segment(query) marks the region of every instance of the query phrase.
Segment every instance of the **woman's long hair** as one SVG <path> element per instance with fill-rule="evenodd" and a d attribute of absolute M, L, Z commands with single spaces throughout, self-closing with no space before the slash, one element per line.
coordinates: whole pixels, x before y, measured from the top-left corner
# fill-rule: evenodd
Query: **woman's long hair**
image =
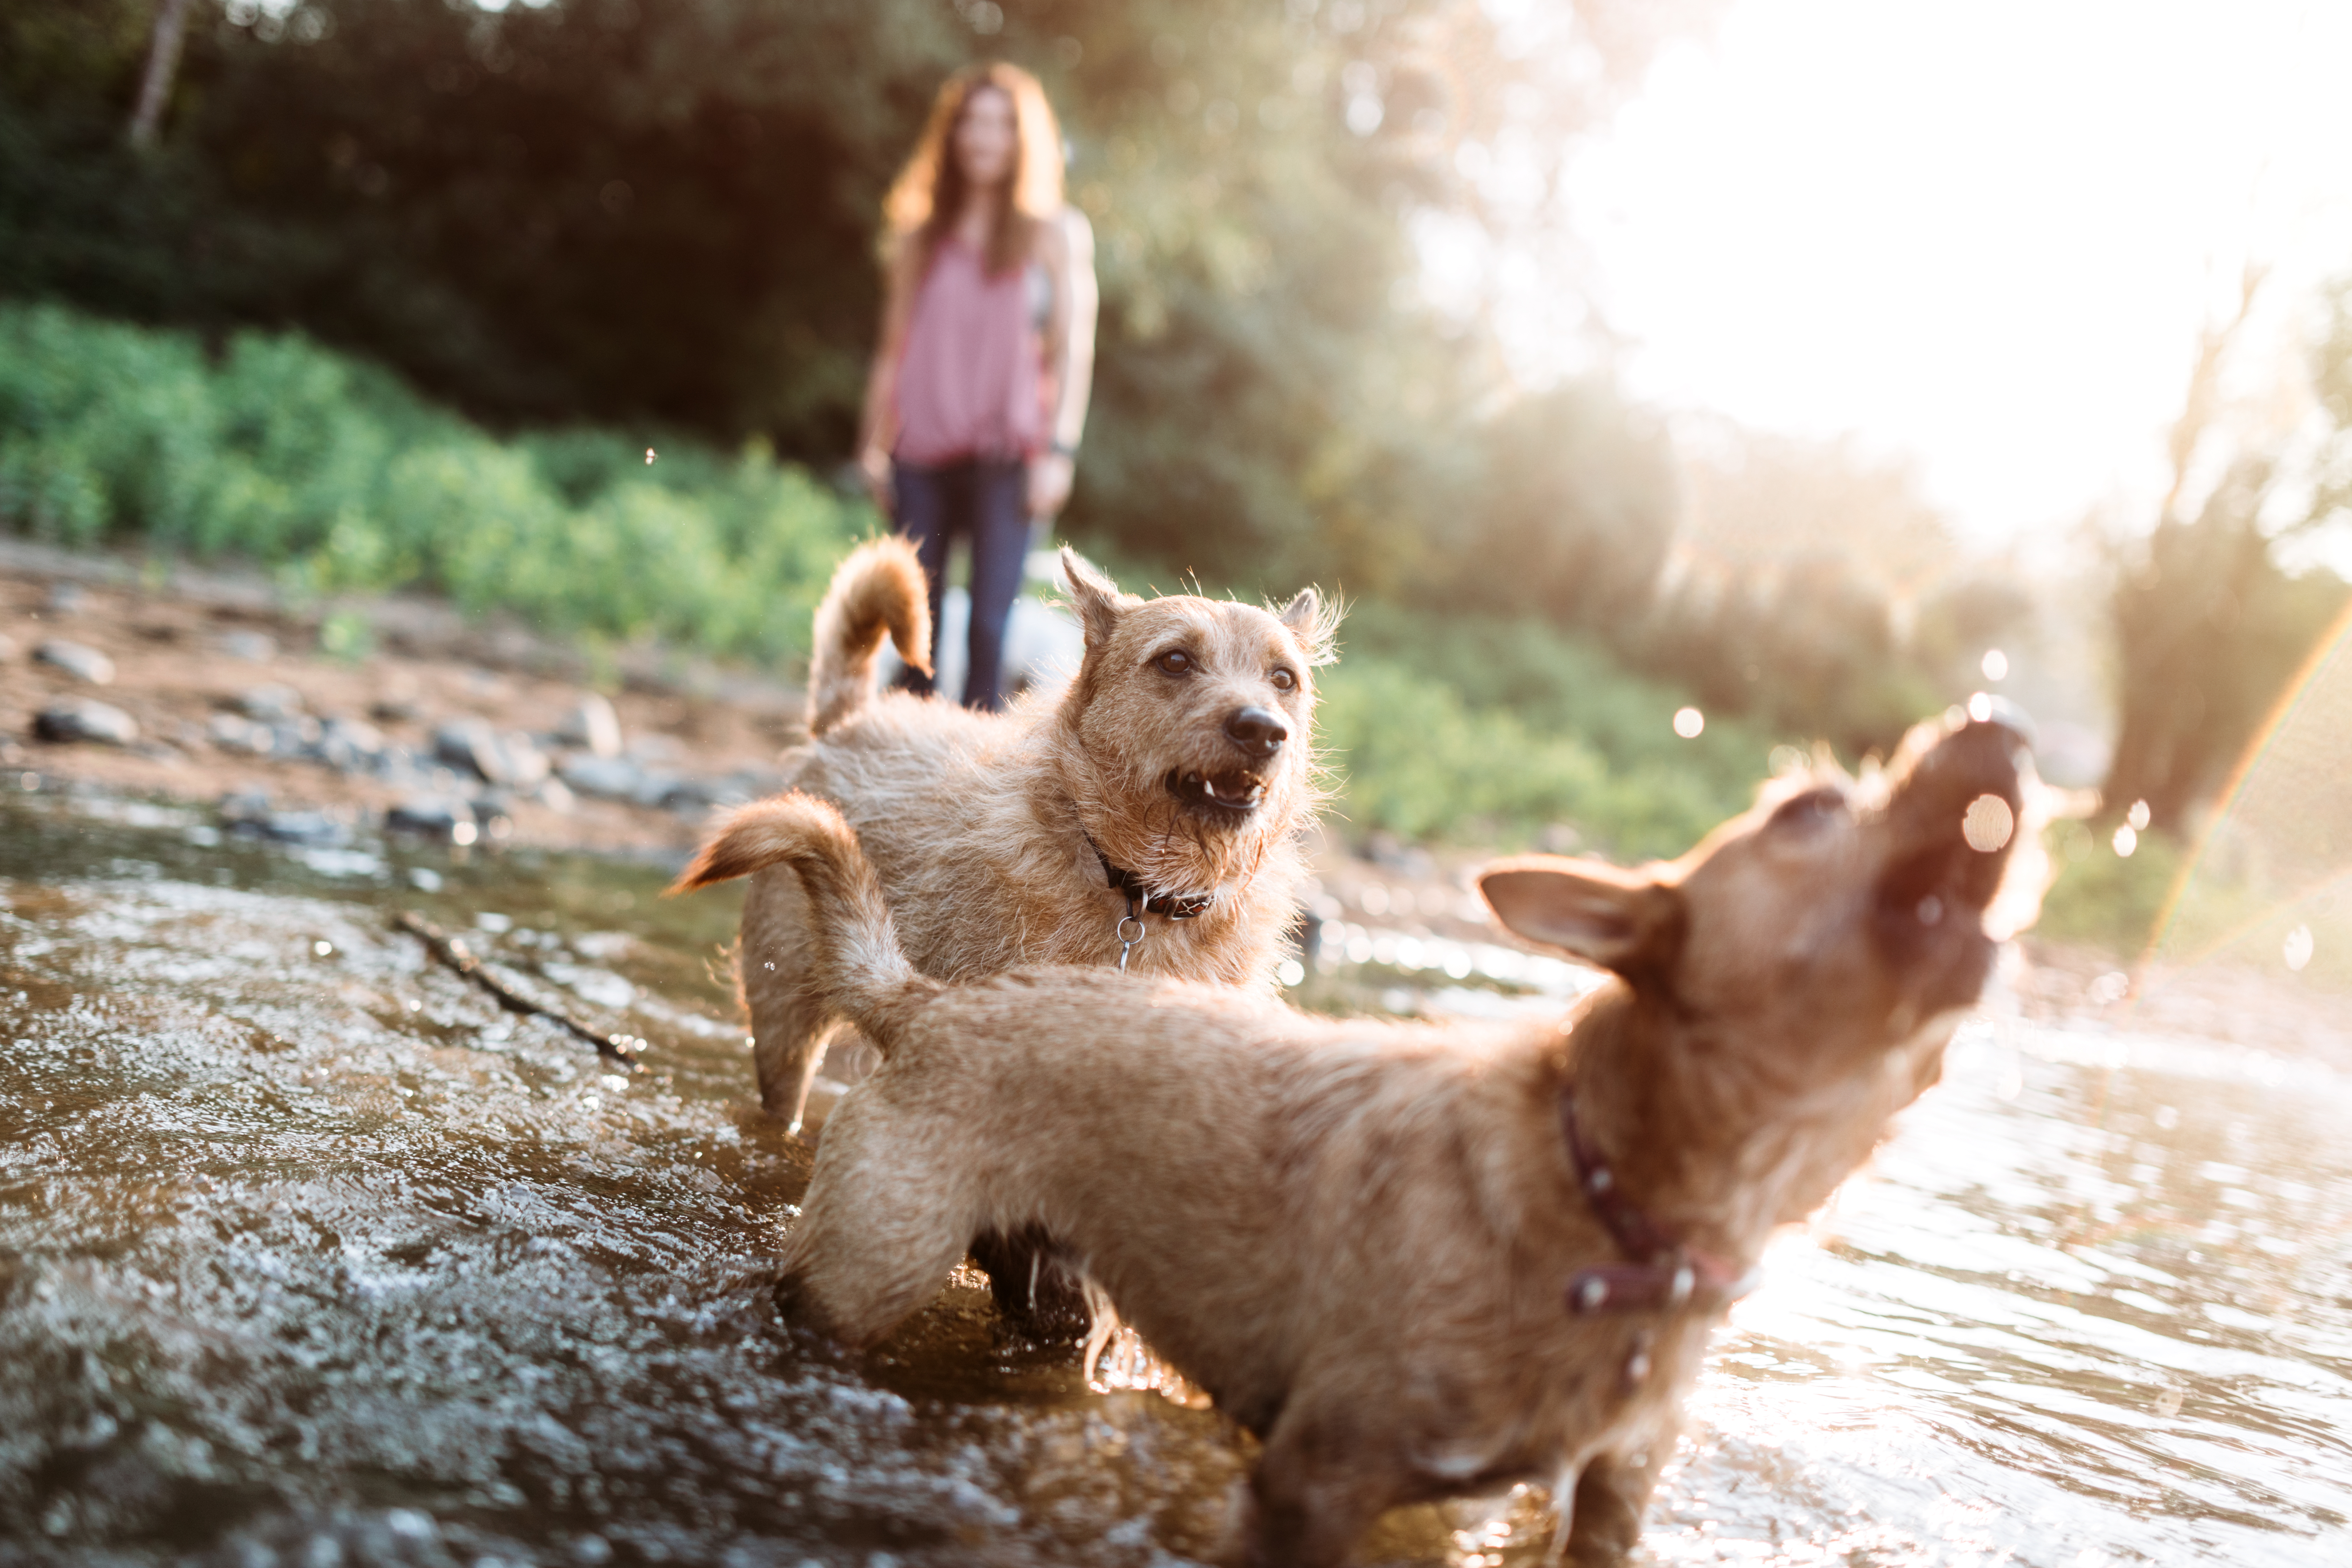
<path fill-rule="evenodd" d="M 919 141 L 884 201 L 887 237 L 911 237 L 917 248 L 917 271 L 919 276 L 961 212 L 968 185 L 952 147 L 953 133 L 974 93 L 991 88 L 1006 94 L 1014 110 L 1016 143 L 1011 172 L 1000 193 L 985 262 L 986 271 L 997 275 L 1019 265 L 1032 251 L 1037 224 L 1050 219 L 1062 208 L 1064 171 L 1059 129 L 1039 81 L 1027 71 L 1005 62 L 968 66 L 950 76 L 939 90 Z"/>

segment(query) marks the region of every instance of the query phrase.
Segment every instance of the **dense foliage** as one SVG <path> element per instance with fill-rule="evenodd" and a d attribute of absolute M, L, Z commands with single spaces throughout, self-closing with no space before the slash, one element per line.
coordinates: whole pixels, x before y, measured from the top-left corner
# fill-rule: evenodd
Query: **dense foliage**
<path fill-rule="evenodd" d="M 299 592 L 323 593 L 414 586 L 446 593 L 470 611 L 508 610 L 546 628 L 624 639 L 656 637 L 719 652 L 772 657 L 804 648 L 812 611 L 836 559 L 874 519 L 756 448 L 730 462 L 683 445 L 649 466 L 643 448 L 607 432 L 553 430 L 504 442 L 418 399 L 386 374 L 290 335 L 236 332 L 214 362 L 194 335 L 96 322 L 53 306 L 0 306 L 0 523 L 67 545 L 122 542 L 202 557 L 229 553 L 271 565 Z"/>
<path fill-rule="evenodd" d="M 289 12 L 201 0 L 161 153 L 135 157 L 121 141 L 152 9 L 145 0 L 26 0 L 0 23 L 0 293 L 66 295 L 111 314 L 205 326 L 288 325 L 389 363 L 427 392 L 498 427 L 550 423 L 689 429 L 725 447 L 751 437 L 822 470 L 845 457 L 875 308 L 877 198 L 942 71 L 981 52 L 1015 57 L 1043 74 L 1071 130 L 1073 197 L 1096 221 L 1105 301 L 1097 398 L 1069 532 L 1107 554 L 1248 589 L 1323 584 L 1442 612 L 1538 617 L 1707 691 L 1711 710 L 1750 711 L 1859 749 L 1890 741 L 1924 696 L 1884 627 L 1884 605 L 1804 589 L 1751 604 L 1657 599 L 1677 513 L 1675 462 L 1666 435 L 1599 374 L 1535 395 L 1513 389 L 1480 321 L 1445 316 L 1413 288 L 1412 222 L 1441 212 L 1525 246 L 1543 240 L 1541 188 L 1575 134 L 1609 112 L 1662 39 L 1706 15 L 1706 2 L 1496 10 L 1468 0 L 1303 3 L 875 0 L 572 0 L 494 13 L 436 0 L 309 0 Z M 1821 626 L 1811 639 L 1769 636 L 1790 623 Z"/>

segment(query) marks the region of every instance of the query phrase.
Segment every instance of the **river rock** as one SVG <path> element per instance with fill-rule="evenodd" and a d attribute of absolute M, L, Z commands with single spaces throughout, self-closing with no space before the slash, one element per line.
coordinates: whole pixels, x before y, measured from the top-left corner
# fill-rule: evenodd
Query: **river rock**
<path fill-rule="evenodd" d="M 235 630 L 222 634 L 217 640 L 220 649 L 229 657 L 251 662 L 265 663 L 274 658 L 278 651 L 276 640 L 263 633 L 248 630 Z"/>
<path fill-rule="evenodd" d="M 37 715 L 34 732 L 43 740 L 58 742 L 86 742 L 127 746 L 136 742 L 140 733 L 135 721 L 121 709 L 90 699 L 70 699 L 51 703 Z"/>
<path fill-rule="evenodd" d="M 279 683 L 269 683 L 248 689 L 237 700 L 237 707 L 250 719 L 272 724 L 291 719 L 302 711 L 303 702 L 299 692 L 290 686 Z"/>
<path fill-rule="evenodd" d="M 581 794 L 606 798 L 635 800 L 646 779 L 644 770 L 633 760 L 625 756 L 607 757 L 579 755 L 565 759 L 559 771 L 563 783 Z"/>
<path fill-rule="evenodd" d="M 515 731 L 499 737 L 499 744 L 505 769 L 504 783 L 519 793 L 527 794 L 546 781 L 553 771 L 551 763 L 527 733 Z"/>
<path fill-rule="evenodd" d="M 361 721 L 338 718 L 326 720 L 317 749 L 320 760 L 341 772 L 356 772 L 375 767 L 384 750 L 383 735 L 373 726 Z"/>
<path fill-rule="evenodd" d="M 404 798 L 387 810 L 384 825 L 388 831 L 413 833 L 429 837 L 471 842 L 477 828 L 475 814 L 469 803 L 451 795 L 417 795 Z"/>
<path fill-rule="evenodd" d="M 35 656 L 37 660 L 62 669 L 78 679 L 98 685 L 111 684 L 115 678 L 115 668 L 111 659 L 102 652 L 81 644 L 53 637 L 44 641 L 37 647 Z"/>
<path fill-rule="evenodd" d="M 275 749 L 274 736 L 268 725 L 257 723 L 236 713 L 220 712 L 212 715 L 206 727 L 206 734 L 213 743 L 221 749 L 257 755 L 267 755 Z"/>
<path fill-rule="evenodd" d="M 62 580 L 52 583 L 47 595 L 47 605 L 50 614 L 69 615 L 77 613 L 84 607 L 88 597 L 86 589 L 79 584 Z"/>
<path fill-rule="evenodd" d="M 495 784 L 507 779 L 506 760 L 494 730 L 486 721 L 477 718 L 452 721 L 437 727 L 434 739 L 435 758 L 458 772 Z"/>
<path fill-rule="evenodd" d="M 622 730 L 614 706 L 602 694 L 592 692 L 583 695 L 557 730 L 554 737 L 559 743 L 584 750 L 598 758 L 620 756 L 624 743 Z"/>

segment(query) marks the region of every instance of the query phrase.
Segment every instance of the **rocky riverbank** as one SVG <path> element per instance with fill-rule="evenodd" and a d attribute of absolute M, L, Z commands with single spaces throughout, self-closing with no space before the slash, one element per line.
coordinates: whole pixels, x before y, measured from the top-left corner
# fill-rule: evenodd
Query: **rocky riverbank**
<path fill-rule="evenodd" d="M 670 855 L 688 847 L 709 809 L 775 789 L 779 752 L 801 739 L 801 695 L 783 671 L 764 679 L 630 650 L 595 679 L 580 652 L 510 626 L 477 626 L 432 601 L 391 600 L 332 616 L 288 605 L 258 576 L 148 570 L 115 557 L 60 552 L 0 540 L 0 769 L 35 785 L 58 782 L 216 805 L 229 828 L 303 844 L 330 844 L 373 828 L 448 840 Z"/>

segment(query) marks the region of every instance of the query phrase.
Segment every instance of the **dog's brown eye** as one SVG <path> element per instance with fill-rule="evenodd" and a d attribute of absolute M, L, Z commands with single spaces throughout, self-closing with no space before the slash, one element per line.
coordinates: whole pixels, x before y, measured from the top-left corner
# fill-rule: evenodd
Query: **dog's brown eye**
<path fill-rule="evenodd" d="M 1277 690 L 1287 691 L 1294 689 L 1297 683 L 1297 676 L 1286 668 L 1276 668 L 1269 675 L 1269 681 Z"/>
<path fill-rule="evenodd" d="M 1166 652 L 1158 657 L 1153 662 L 1162 672 L 1174 676 L 1188 675 L 1193 667 L 1192 658 L 1185 651 L 1179 649 Z"/>

